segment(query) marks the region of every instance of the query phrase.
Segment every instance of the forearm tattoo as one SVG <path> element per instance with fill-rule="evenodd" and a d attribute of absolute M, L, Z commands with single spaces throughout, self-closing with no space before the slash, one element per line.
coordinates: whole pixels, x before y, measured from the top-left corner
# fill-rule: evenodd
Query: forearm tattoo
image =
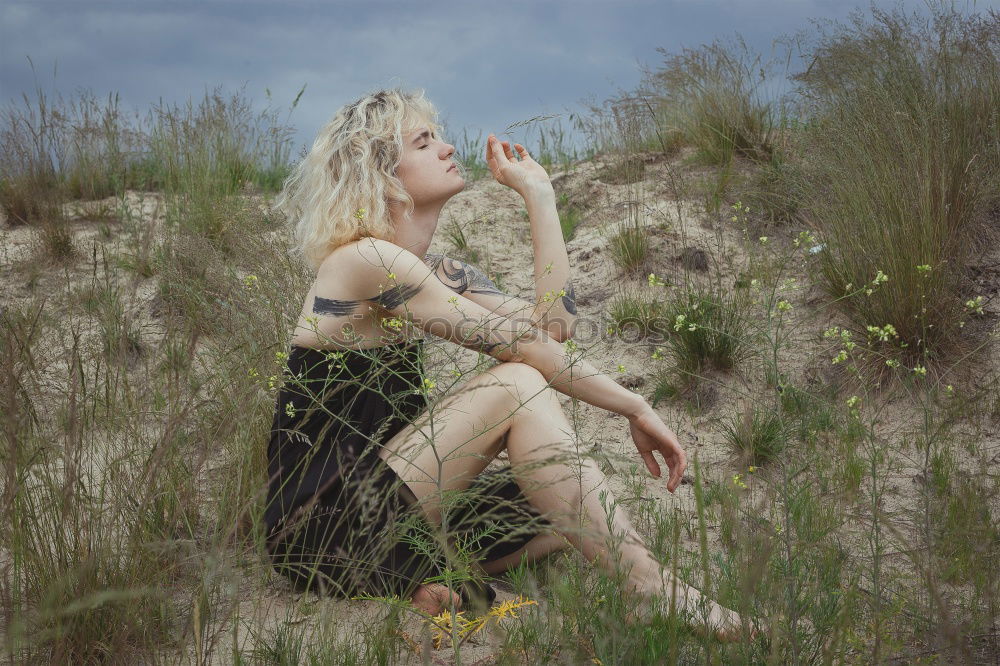
<path fill-rule="evenodd" d="M 472 349 L 490 354 L 497 348 L 503 346 L 503 343 L 499 342 L 489 342 L 487 338 L 480 333 L 476 333 L 475 335 L 468 338 L 463 342 L 463 346 Z"/>
<path fill-rule="evenodd" d="M 576 315 L 577 313 L 575 292 L 573 284 L 569 279 L 563 289 L 565 293 L 562 297 L 562 303 L 564 307 L 569 314 Z"/>
<path fill-rule="evenodd" d="M 478 268 L 473 265 L 438 254 L 428 254 L 425 258 L 425 263 L 434 270 L 436 275 L 440 281 L 458 294 L 462 294 L 466 292 L 507 296 L 504 292 L 500 291 L 494 282 Z"/>

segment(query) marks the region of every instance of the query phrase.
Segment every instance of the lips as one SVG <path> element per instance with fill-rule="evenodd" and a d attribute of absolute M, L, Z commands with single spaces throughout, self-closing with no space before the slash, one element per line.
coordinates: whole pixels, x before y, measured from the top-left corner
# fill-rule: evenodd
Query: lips
<path fill-rule="evenodd" d="M 458 168 L 456 164 L 452 164 L 447 171 L 449 172 Z"/>

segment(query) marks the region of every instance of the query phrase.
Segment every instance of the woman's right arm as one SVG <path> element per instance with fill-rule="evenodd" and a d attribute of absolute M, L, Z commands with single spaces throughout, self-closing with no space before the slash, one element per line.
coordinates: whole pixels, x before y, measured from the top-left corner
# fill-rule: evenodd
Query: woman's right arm
<path fill-rule="evenodd" d="M 357 256 L 351 259 L 357 270 L 355 278 L 368 285 L 373 294 L 369 301 L 377 302 L 395 316 L 413 323 L 429 333 L 494 357 L 501 361 L 519 361 L 535 367 L 555 389 L 587 403 L 633 419 L 651 409 L 643 397 L 625 388 L 581 358 L 572 358 L 566 347 L 526 321 L 518 322 L 492 312 L 443 285 L 420 258 L 399 246 L 377 239 L 364 239 L 356 244 Z"/>
<path fill-rule="evenodd" d="M 572 358 L 562 343 L 557 342 L 529 321 L 516 322 L 455 293 L 436 278 L 422 260 L 410 252 L 391 243 L 375 239 L 365 239 L 354 245 L 358 255 L 352 261 L 354 270 L 353 281 L 360 281 L 375 292 L 368 300 L 378 303 L 395 316 L 412 322 L 428 332 L 466 347 L 488 354 L 501 361 L 520 361 L 535 367 L 554 389 L 593 405 L 628 417 L 632 438 L 651 476 L 660 478 L 661 470 L 652 453 L 659 452 L 670 470 L 666 488 L 673 493 L 681 482 L 686 465 L 686 456 L 675 435 L 641 396 L 626 389 L 582 359 Z"/>

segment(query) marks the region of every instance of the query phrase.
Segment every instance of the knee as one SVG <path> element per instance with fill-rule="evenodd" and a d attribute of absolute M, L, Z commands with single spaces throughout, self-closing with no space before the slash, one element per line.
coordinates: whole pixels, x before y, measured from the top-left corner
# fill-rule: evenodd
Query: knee
<path fill-rule="evenodd" d="M 541 395 L 554 399 L 550 394 L 554 393 L 541 372 L 527 363 L 510 361 L 501 363 L 493 367 L 489 371 L 506 384 L 510 385 L 516 389 L 516 393 L 522 402 Z"/>

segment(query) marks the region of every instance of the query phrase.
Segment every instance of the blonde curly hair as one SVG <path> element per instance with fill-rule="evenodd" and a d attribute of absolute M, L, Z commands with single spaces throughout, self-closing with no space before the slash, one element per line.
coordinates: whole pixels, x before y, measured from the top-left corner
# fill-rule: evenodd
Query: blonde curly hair
<path fill-rule="evenodd" d="M 407 217 L 413 210 L 413 201 L 395 174 L 403 152 L 403 137 L 423 125 L 440 135 L 436 109 L 425 97 L 422 89 L 407 93 L 397 88 L 370 93 L 338 110 L 319 132 L 309 152 L 294 168 L 274 202 L 274 208 L 284 213 L 292 226 L 294 239 L 293 251 L 315 271 L 331 251 L 344 244 L 367 236 L 392 241 L 394 232 L 389 212 L 390 203 L 402 203 Z"/>

